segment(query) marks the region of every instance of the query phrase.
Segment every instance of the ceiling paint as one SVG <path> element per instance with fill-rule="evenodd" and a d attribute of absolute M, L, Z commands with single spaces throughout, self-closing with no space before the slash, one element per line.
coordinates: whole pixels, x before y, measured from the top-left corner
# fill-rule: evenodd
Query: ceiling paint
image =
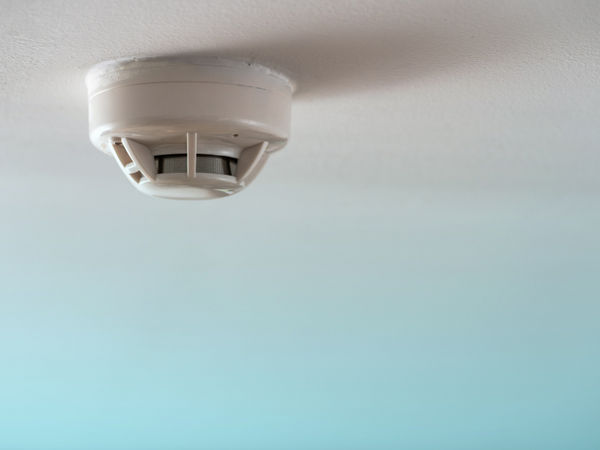
<path fill-rule="evenodd" d="M 232 1 L 56 1 L 4 1 L 0 6 L 0 209 L 0 447 L 20 449 L 273 449 L 278 448 L 597 449 L 600 394 L 599 224 L 600 3 L 592 1 Z M 114 162 L 88 142 L 85 72 L 96 63 L 124 56 L 207 55 L 249 59 L 287 74 L 297 82 L 290 145 L 276 155 L 248 191 L 220 202 L 188 203 L 162 201 L 142 196 L 125 180 Z"/>

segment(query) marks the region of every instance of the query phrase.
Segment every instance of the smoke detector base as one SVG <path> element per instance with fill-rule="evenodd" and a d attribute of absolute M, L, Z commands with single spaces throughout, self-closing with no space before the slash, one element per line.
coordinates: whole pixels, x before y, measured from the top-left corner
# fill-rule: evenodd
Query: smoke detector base
<path fill-rule="evenodd" d="M 225 197 L 240 191 L 250 184 L 262 169 L 271 154 L 285 146 L 289 138 L 293 85 L 286 77 L 264 67 L 247 62 L 210 58 L 179 60 L 172 58 L 107 61 L 92 68 L 86 78 L 89 100 L 90 139 L 96 148 L 113 156 L 126 177 L 140 192 L 157 197 L 175 199 L 205 199 Z"/>

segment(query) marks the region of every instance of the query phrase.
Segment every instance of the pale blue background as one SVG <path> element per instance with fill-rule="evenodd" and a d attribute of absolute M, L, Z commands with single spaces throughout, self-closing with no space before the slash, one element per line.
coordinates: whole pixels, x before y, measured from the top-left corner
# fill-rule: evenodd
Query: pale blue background
<path fill-rule="evenodd" d="M 0 450 L 599 450 L 600 441 L 600 2 L 592 0 L 52 0 L 1 0 L 0 9 Z M 172 202 L 144 197 L 130 185 L 114 162 L 89 144 L 84 74 L 93 64 L 117 58 L 166 55 L 208 55 L 252 61 L 289 74 L 298 84 L 293 103 L 291 139 L 287 147 L 271 159 L 252 187 L 229 199 L 200 203 Z"/>
<path fill-rule="evenodd" d="M 48 179 L 47 189 L 34 192 L 27 182 L 11 181 L 16 196 L 3 196 L 0 325 L 0 449 L 398 449 L 597 449 L 600 444 L 600 335 L 598 201 L 594 196 L 570 195 L 543 196 L 530 193 L 409 191 L 399 188 L 344 187 L 280 184 L 268 179 L 232 199 L 200 203 L 172 202 L 143 197 L 128 185 L 108 159 L 98 155 L 109 179 L 91 178 L 96 187 L 81 195 L 70 184 Z"/>

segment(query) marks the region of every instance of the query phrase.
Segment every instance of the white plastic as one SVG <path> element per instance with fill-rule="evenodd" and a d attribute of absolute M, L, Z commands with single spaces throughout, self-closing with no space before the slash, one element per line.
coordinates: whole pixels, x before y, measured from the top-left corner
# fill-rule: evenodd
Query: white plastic
<path fill-rule="evenodd" d="M 105 62 L 93 68 L 86 77 L 89 99 L 90 140 L 98 149 L 113 156 L 126 176 L 138 190 L 152 196 L 177 199 L 203 199 L 223 197 L 238 192 L 251 183 L 264 166 L 270 154 L 284 147 L 289 137 L 293 85 L 287 78 L 264 67 L 245 62 L 210 58 L 187 60 L 162 58 L 158 59 L 133 59 Z M 236 162 L 235 174 L 197 172 L 196 162 L 203 155 L 212 155 Z M 161 173 L 157 159 L 170 155 L 186 155 L 187 169 L 176 173 Z"/>

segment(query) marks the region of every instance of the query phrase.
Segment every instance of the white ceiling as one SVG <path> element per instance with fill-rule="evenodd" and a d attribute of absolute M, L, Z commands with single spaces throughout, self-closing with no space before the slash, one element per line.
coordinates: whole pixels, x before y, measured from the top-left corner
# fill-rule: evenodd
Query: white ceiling
<path fill-rule="evenodd" d="M 101 155 L 80 152 L 90 147 L 84 138 L 86 101 L 83 75 L 96 62 L 119 57 L 190 53 L 251 58 L 287 73 L 299 83 L 294 112 L 293 139 L 288 152 L 274 163 L 272 172 L 285 171 L 285 181 L 292 177 L 303 183 L 328 181 L 355 184 L 357 177 L 367 183 L 386 183 L 425 187 L 512 188 L 531 187 L 588 190 L 597 186 L 595 173 L 599 90 L 597 80 L 600 57 L 598 18 L 600 7 L 597 2 L 504 1 L 498 2 L 396 1 L 299 2 L 73 2 L 3 2 L 1 71 L 2 139 L 13 151 L 3 153 L 12 170 L 28 165 L 28 173 L 98 164 Z M 44 148 L 32 162 L 26 148 Z M 90 170 L 105 175 L 105 167 Z"/>
<path fill-rule="evenodd" d="M 292 448 L 528 449 L 599 448 L 600 334 L 598 330 L 600 151 L 600 2 L 547 0 L 491 1 L 358 0 L 248 1 L 5 1 L 0 1 L 0 194 L 2 240 L 0 255 L 0 447 L 25 449 Z M 93 148 L 87 137 L 87 105 L 84 75 L 92 65 L 110 58 L 188 54 L 249 58 L 285 73 L 297 81 L 290 145 L 272 158 L 251 189 L 223 201 L 181 203 L 144 197 L 129 185 L 111 159 Z"/>

